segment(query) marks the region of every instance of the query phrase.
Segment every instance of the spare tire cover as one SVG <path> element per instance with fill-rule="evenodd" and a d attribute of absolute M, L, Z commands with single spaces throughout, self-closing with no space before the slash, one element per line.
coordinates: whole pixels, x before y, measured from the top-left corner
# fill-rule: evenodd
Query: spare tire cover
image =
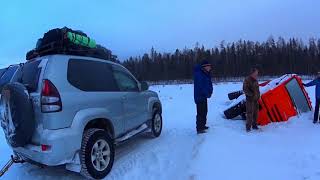
<path fill-rule="evenodd" d="M 1 117 L 2 115 L 1 125 L 4 131 L 7 140 L 9 144 L 13 147 L 22 147 L 30 142 L 35 129 L 35 121 L 34 116 L 33 105 L 27 90 L 25 86 L 20 83 L 10 83 L 5 86 L 2 90 L 1 95 Z"/>

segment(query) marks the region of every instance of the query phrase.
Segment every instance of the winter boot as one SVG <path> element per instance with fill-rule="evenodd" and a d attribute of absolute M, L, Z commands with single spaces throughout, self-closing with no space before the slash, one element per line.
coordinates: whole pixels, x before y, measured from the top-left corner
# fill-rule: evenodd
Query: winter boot
<path fill-rule="evenodd" d="M 197 134 L 202 134 L 206 133 L 206 130 L 202 129 L 204 130 L 197 130 Z"/>
<path fill-rule="evenodd" d="M 252 128 L 254 130 L 259 130 L 259 127 L 257 125 L 253 125 Z"/>
<path fill-rule="evenodd" d="M 251 127 L 248 125 L 246 125 L 246 132 L 250 132 L 251 131 Z"/>
<path fill-rule="evenodd" d="M 201 134 L 206 133 L 206 130 L 203 126 L 203 128 L 197 128 L 197 134 Z"/>

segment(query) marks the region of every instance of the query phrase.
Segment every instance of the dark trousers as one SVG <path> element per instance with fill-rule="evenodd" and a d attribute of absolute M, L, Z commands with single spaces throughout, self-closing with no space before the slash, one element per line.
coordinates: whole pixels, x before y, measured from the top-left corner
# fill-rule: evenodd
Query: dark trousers
<path fill-rule="evenodd" d="M 197 114 L 196 118 L 197 120 L 196 124 L 197 126 L 197 130 L 199 130 L 203 129 L 206 124 L 207 120 L 207 115 L 208 109 L 207 104 L 207 100 L 203 102 L 200 102 L 196 103 L 197 110 Z"/>
<path fill-rule="evenodd" d="M 316 99 L 316 103 L 314 113 L 314 123 L 318 122 L 319 114 L 319 109 L 320 99 Z"/>

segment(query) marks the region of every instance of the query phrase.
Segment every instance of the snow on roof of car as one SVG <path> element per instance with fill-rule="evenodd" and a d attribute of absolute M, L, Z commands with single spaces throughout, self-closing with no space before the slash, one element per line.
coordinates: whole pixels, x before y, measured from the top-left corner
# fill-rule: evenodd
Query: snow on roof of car
<path fill-rule="evenodd" d="M 262 87 L 260 87 L 260 93 L 263 94 L 270 90 L 274 89 L 275 88 L 284 82 L 296 75 L 297 74 L 287 74 L 285 75 L 284 75 L 278 78 L 271 80 L 269 83 Z"/>

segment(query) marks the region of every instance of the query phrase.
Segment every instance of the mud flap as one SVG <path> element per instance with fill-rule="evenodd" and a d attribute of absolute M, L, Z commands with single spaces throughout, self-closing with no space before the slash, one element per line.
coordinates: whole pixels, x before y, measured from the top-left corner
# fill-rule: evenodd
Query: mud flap
<path fill-rule="evenodd" d="M 80 173 L 81 171 L 81 165 L 79 152 L 78 150 L 75 154 L 74 158 L 73 158 L 71 163 L 66 164 L 66 169 L 73 172 Z"/>

